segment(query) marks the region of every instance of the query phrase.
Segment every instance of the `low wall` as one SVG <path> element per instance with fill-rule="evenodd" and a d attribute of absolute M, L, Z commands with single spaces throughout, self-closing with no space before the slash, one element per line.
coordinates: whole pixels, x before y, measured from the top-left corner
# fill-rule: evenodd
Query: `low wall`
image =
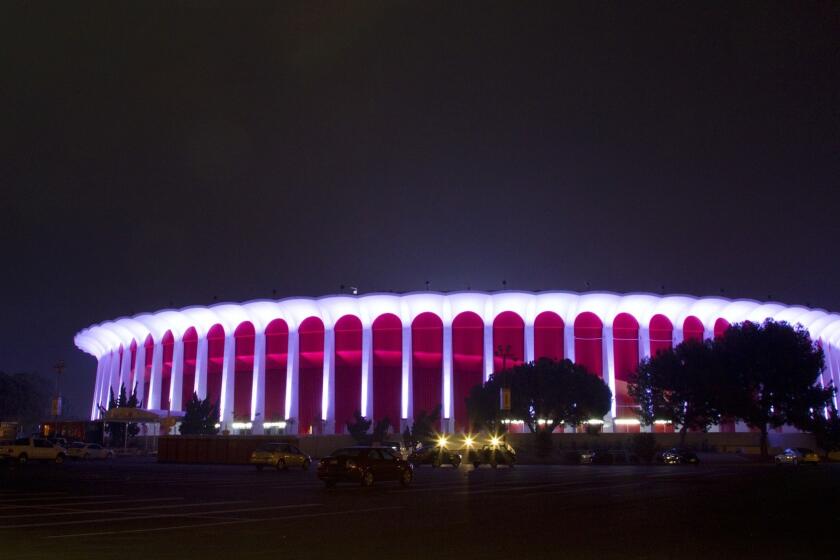
<path fill-rule="evenodd" d="M 179 435 L 177 436 L 162 436 L 158 438 L 158 462 L 208 464 L 247 464 L 251 453 L 261 444 L 276 442 L 287 442 L 296 445 L 304 452 L 316 458 L 327 455 L 339 447 L 354 445 L 353 438 L 343 435 L 309 436 L 298 437 L 294 436 L 189 436 Z"/>

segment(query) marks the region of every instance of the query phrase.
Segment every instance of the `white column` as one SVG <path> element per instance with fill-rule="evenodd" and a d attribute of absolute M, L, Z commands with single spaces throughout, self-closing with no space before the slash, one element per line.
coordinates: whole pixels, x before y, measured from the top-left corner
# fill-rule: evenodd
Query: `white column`
<path fill-rule="evenodd" d="M 569 360 L 575 363 L 575 345 L 574 328 L 573 323 L 566 323 L 564 327 L 564 358 Z"/>
<path fill-rule="evenodd" d="M 107 410 L 109 407 L 110 395 L 111 383 L 110 385 L 111 365 L 113 358 L 113 352 L 109 352 L 103 357 L 102 366 L 102 380 L 100 387 L 99 401 Z"/>
<path fill-rule="evenodd" d="M 330 326 L 329 328 L 325 328 L 324 337 L 323 370 L 322 409 L 321 419 L 325 422 L 324 429 L 324 433 L 329 434 L 335 434 L 335 392 L 334 388 L 335 382 L 335 334 L 334 327 Z"/>
<path fill-rule="evenodd" d="M 524 332 L 525 342 L 524 347 L 525 355 L 523 358 L 525 362 L 533 362 L 535 359 L 535 345 L 534 338 L 535 332 L 533 323 L 525 325 Z"/>
<path fill-rule="evenodd" d="M 639 355 L 640 359 L 651 358 L 651 345 L 649 327 L 644 326 L 639 329 L 639 336 L 638 340 L 639 344 Z"/>
<path fill-rule="evenodd" d="M 100 403 L 100 390 L 102 382 L 103 361 L 101 357 L 97 359 L 96 377 L 94 391 L 92 401 L 91 415 L 90 418 L 92 421 L 99 418 L 99 411 L 98 407 Z"/>
<path fill-rule="evenodd" d="M 183 338 L 180 337 L 174 341 L 173 351 L 172 366 L 170 376 L 170 394 L 169 398 L 170 406 L 170 410 L 179 411 L 183 409 L 182 394 L 183 396 L 183 375 L 184 347 Z"/>
<path fill-rule="evenodd" d="M 130 397 L 131 391 L 129 378 L 131 369 L 131 351 L 129 347 L 123 349 L 123 355 L 120 368 L 120 378 L 118 383 L 118 387 L 124 386 L 128 397 Z"/>
<path fill-rule="evenodd" d="M 676 346 L 684 341 L 684 334 L 682 326 L 674 326 L 672 333 L 672 347 L 676 348 Z"/>
<path fill-rule="evenodd" d="M 263 424 L 266 420 L 265 415 L 265 388 L 266 358 L 265 353 L 266 341 L 265 332 L 261 330 L 255 333 L 255 338 L 253 362 L 252 392 L 251 399 L 251 408 L 252 434 L 260 435 L 264 433 Z"/>
<path fill-rule="evenodd" d="M 148 396 L 147 409 L 160 409 L 160 397 L 162 377 L 163 346 L 161 341 L 155 343 L 153 348 L 152 363 Z"/>
<path fill-rule="evenodd" d="M 234 387 L 235 363 L 235 337 L 233 332 L 225 335 L 222 374 L 221 404 L 220 409 L 220 420 L 223 425 L 223 429 L 231 429 L 230 425 L 233 421 Z"/>
<path fill-rule="evenodd" d="M 135 358 L 134 385 L 133 390 L 136 394 L 137 399 L 141 406 L 144 401 L 145 387 L 145 369 L 146 351 L 145 344 L 138 344 L 136 348 Z"/>
<path fill-rule="evenodd" d="M 494 370 L 494 349 L 493 330 L 492 323 L 484 324 L 484 335 L 483 339 L 484 345 L 484 381 L 487 381 Z"/>
<path fill-rule="evenodd" d="M 194 391 L 197 395 L 200 400 L 207 399 L 207 385 L 208 363 L 208 341 L 206 334 L 198 337 L 197 343 L 194 387 Z"/>
<path fill-rule="evenodd" d="M 372 330 L 370 326 L 363 326 L 362 341 L 362 392 L 361 396 L 362 410 L 362 416 L 372 419 L 373 411 L 372 392 L 373 374 L 372 345 Z"/>
<path fill-rule="evenodd" d="M 287 364 L 287 377 L 285 403 L 285 409 L 286 419 L 294 421 L 295 423 L 294 427 L 287 428 L 288 433 L 299 433 L 299 427 L 297 422 L 299 414 L 298 386 L 299 380 L 299 335 L 297 330 L 289 330 L 288 339 Z"/>
<path fill-rule="evenodd" d="M 112 352 L 112 357 L 110 365 L 109 384 L 110 388 L 114 391 L 115 398 L 119 398 L 119 391 L 120 359 L 120 354 L 118 348 Z"/>
<path fill-rule="evenodd" d="M 453 431 L 454 425 L 452 400 L 453 384 L 453 347 L 452 328 L 451 323 L 443 325 L 443 381 L 442 385 L 443 391 L 443 397 L 442 401 L 443 405 L 443 430 L 449 432 Z"/>
<path fill-rule="evenodd" d="M 611 415 L 613 420 L 612 424 L 616 416 L 615 372 L 614 352 L 613 341 L 613 332 L 611 326 L 604 326 L 602 338 L 602 355 L 603 363 L 602 367 L 604 376 L 608 384 L 613 395 L 611 410 Z"/>
<path fill-rule="evenodd" d="M 402 374 L 401 397 L 401 414 L 402 418 L 406 423 L 410 424 L 409 419 L 413 417 L 413 374 L 412 369 L 413 365 L 412 352 L 412 333 L 410 324 L 402 327 Z M 402 431 L 405 427 L 401 421 L 400 431 Z"/>

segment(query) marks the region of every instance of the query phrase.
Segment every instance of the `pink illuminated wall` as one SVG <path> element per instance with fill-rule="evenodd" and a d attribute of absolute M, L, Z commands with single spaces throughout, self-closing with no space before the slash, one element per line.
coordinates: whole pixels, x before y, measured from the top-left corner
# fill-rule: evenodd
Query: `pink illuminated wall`
<path fill-rule="evenodd" d="M 309 317 L 302 322 L 299 328 L 299 398 L 298 402 L 299 410 L 299 433 L 320 433 L 322 416 L 323 366 L 324 338 L 324 324 L 318 317 Z"/>
<path fill-rule="evenodd" d="M 702 322 L 696 317 L 690 316 L 685 319 L 683 326 L 683 340 L 691 340 L 702 341 L 704 337 L 704 327 Z"/>
<path fill-rule="evenodd" d="M 148 335 L 144 343 L 145 349 L 145 361 L 142 376 L 144 388 L 144 399 L 146 408 L 149 408 L 150 392 L 150 385 L 152 365 L 153 360 L 154 342 L 152 336 Z"/>
<path fill-rule="evenodd" d="M 412 324 L 412 360 L 413 410 L 415 417 L 422 411 L 429 413 L 441 404 L 442 398 L 443 331 L 443 322 L 436 314 L 425 312 L 416 317 Z"/>
<path fill-rule="evenodd" d="M 714 322 L 713 335 L 715 339 L 721 338 L 729 327 L 730 325 L 726 319 L 719 318 Z M 736 421 L 730 417 L 722 417 L 719 426 L 720 432 L 727 433 L 734 433 L 736 430 Z"/>
<path fill-rule="evenodd" d="M 658 352 L 668 350 L 673 347 L 673 326 L 670 320 L 663 315 L 657 314 L 652 317 L 649 326 L 650 354 L 653 358 Z"/>
<path fill-rule="evenodd" d="M 576 317 L 574 325 L 575 351 L 575 362 L 583 366 L 597 376 L 603 378 L 602 336 L 603 325 L 598 316 L 590 312 L 583 312 Z"/>
<path fill-rule="evenodd" d="M 275 319 L 266 327 L 265 334 L 266 357 L 264 421 L 276 421 L 283 420 L 285 416 L 286 376 L 288 353 L 288 325 L 283 319 Z"/>
<path fill-rule="evenodd" d="M 396 315 L 390 314 L 380 315 L 372 324 L 373 348 L 373 418 L 375 422 L 388 418 L 392 427 L 399 431 L 401 412 L 402 349 L 402 325 L 400 320 Z"/>
<path fill-rule="evenodd" d="M 233 414 L 236 421 L 251 421 L 251 409 L 255 339 L 255 328 L 251 322 L 246 321 L 240 324 L 234 332 L 235 344 L 234 390 Z"/>
<path fill-rule="evenodd" d="M 482 367 L 483 363 L 484 325 L 482 320 L 476 313 L 467 311 L 460 314 L 454 318 L 452 325 L 453 371 L 453 405 L 455 430 L 468 430 L 468 418 L 466 406 L 466 400 L 472 387 L 483 382 Z"/>
<path fill-rule="evenodd" d="M 563 320 L 557 313 L 547 311 L 539 314 L 535 319 L 534 324 L 534 341 L 535 359 L 548 358 L 557 361 L 563 360 L 564 354 L 564 330 L 565 326 Z"/>
<path fill-rule="evenodd" d="M 161 376 L 160 399 L 160 410 L 170 410 L 170 392 L 173 362 L 174 342 L 174 337 L 171 331 L 167 331 L 162 339 L 162 365 Z"/>
<path fill-rule="evenodd" d="M 334 328 L 335 332 L 335 431 L 339 434 L 345 433 L 347 423 L 352 420 L 356 411 L 361 411 L 362 345 L 363 327 L 360 319 L 355 316 L 347 315 L 340 318 L 336 323 Z"/>
<path fill-rule="evenodd" d="M 216 324 L 209 329 L 207 337 L 208 343 L 207 381 L 206 394 L 212 404 L 221 404 L 221 395 L 225 333 L 224 329 L 220 324 Z"/>
<path fill-rule="evenodd" d="M 130 347 L 130 368 L 129 379 L 127 380 L 126 389 L 128 395 L 130 395 L 134 392 L 135 388 L 135 376 L 136 360 L 137 344 L 135 340 L 132 340 Z"/>
<path fill-rule="evenodd" d="M 182 409 L 185 409 L 186 405 L 192 397 L 195 390 L 195 379 L 196 363 L 198 339 L 196 329 L 191 326 L 185 333 L 183 337 L 183 343 L 184 347 L 183 356 L 184 362 L 183 362 L 182 395 Z"/>
<path fill-rule="evenodd" d="M 524 321 L 517 313 L 506 311 L 499 314 L 493 322 L 493 329 L 494 371 L 502 371 L 503 367 L 508 369 L 524 362 Z M 500 354 L 504 352 L 509 354 L 506 359 Z"/>
<path fill-rule="evenodd" d="M 621 313 L 613 319 L 613 348 L 615 375 L 615 386 L 616 414 L 618 418 L 637 418 L 635 401 L 629 396 L 628 387 L 630 378 L 636 371 L 639 361 L 639 324 L 634 317 L 626 313 Z M 617 428 L 638 428 L 638 426 L 617 426 Z"/>
<path fill-rule="evenodd" d="M 730 325 L 726 319 L 720 318 L 715 321 L 713 331 L 713 335 L 715 339 L 721 338 Z"/>

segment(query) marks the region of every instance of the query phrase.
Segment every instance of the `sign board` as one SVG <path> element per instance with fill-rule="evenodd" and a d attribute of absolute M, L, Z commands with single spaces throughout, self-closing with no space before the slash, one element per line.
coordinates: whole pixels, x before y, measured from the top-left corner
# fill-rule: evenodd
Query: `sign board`
<path fill-rule="evenodd" d="M 510 411 L 511 407 L 511 392 L 509 388 L 500 388 L 500 410 L 505 411 Z"/>

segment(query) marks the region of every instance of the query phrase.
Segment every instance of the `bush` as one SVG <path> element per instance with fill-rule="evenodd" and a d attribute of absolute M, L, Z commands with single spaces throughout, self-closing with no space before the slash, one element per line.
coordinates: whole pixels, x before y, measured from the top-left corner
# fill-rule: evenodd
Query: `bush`
<path fill-rule="evenodd" d="M 652 462 L 657 450 L 657 446 L 655 436 L 651 433 L 638 433 L 632 438 L 631 447 L 632 452 L 638 456 L 640 460 L 648 463 Z"/>
<path fill-rule="evenodd" d="M 541 458 L 546 458 L 551 456 L 553 447 L 551 432 L 548 430 L 538 430 L 535 435 L 535 447 L 536 455 Z"/>

